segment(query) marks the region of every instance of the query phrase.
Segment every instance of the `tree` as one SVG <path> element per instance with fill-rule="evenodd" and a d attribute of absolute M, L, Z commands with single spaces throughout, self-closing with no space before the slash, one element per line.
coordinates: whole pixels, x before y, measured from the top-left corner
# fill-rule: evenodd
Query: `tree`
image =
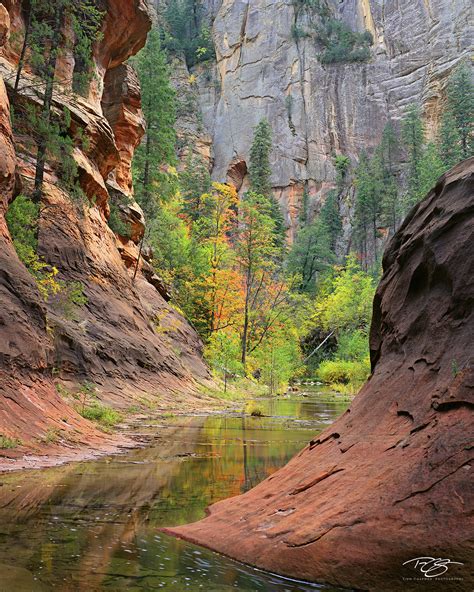
<path fill-rule="evenodd" d="M 228 379 L 242 371 L 242 365 L 239 359 L 240 349 L 240 342 L 238 334 L 231 330 L 215 332 L 211 337 L 205 349 L 205 355 L 213 367 L 217 369 L 222 375 L 224 382 L 224 393 L 227 389 Z"/>
<path fill-rule="evenodd" d="M 201 209 L 201 195 L 208 193 L 211 189 L 211 178 L 207 167 L 201 156 L 194 156 L 189 152 L 186 161 L 184 169 L 179 175 L 180 190 L 183 201 L 183 211 L 193 222 L 199 218 Z"/>
<path fill-rule="evenodd" d="M 441 121 L 439 140 L 440 151 L 442 160 L 446 168 L 450 168 L 462 160 L 463 154 L 461 143 L 461 139 L 455 119 L 450 109 L 447 109 L 443 114 Z"/>
<path fill-rule="evenodd" d="M 54 90 L 59 82 L 63 85 L 69 81 L 58 81 L 56 72 L 58 59 L 67 49 L 73 49 L 76 64 L 80 62 L 82 66 L 73 70 L 72 88 L 84 90 L 91 77 L 91 58 L 93 44 L 98 37 L 103 15 L 97 8 L 92 0 L 83 0 L 73 3 L 62 0 L 52 3 L 41 0 L 31 0 L 24 5 L 26 27 L 16 76 L 14 101 L 16 99 L 22 72 L 26 62 L 30 63 L 33 72 L 39 76 L 43 83 L 41 105 L 39 109 L 29 109 L 25 114 L 23 125 L 34 131 L 37 148 L 34 183 L 32 198 L 37 203 L 41 202 L 46 163 L 49 157 L 55 158 L 69 176 L 74 177 L 77 170 L 73 162 L 72 154 L 74 141 L 68 134 L 69 130 L 52 119 L 52 111 Z M 64 30 L 67 24 L 71 27 L 72 35 L 65 35 Z"/>
<path fill-rule="evenodd" d="M 210 30 L 208 25 L 205 21 L 205 12 L 203 8 L 202 0 L 174 0 L 173 2 L 169 2 L 164 14 L 167 27 L 163 32 L 164 42 L 164 47 L 170 51 L 175 52 L 183 52 L 187 65 L 189 68 L 198 63 L 208 60 L 214 56 L 214 47 Z"/>
<path fill-rule="evenodd" d="M 171 86 L 168 68 L 165 55 L 161 48 L 158 30 L 152 29 L 149 34 L 146 45 L 138 55 L 134 61 L 140 80 L 142 92 L 142 106 L 147 124 L 146 134 L 142 142 L 135 152 L 133 163 L 133 167 L 137 200 L 143 208 L 148 217 L 152 217 L 157 211 L 157 206 L 160 202 L 171 198 L 177 191 L 177 177 L 174 167 L 177 161 L 175 151 L 176 135 L 174 127 L 176 115 L 175 92 Z"/>
<path fill-rule="evenodd" d="M 240 204 L 239 212 L 238 235 L 236 247 L 237 255 L 243 279 L 244 293 L 244 306 L 243 323 L 241 335 L 241 360 L 245 369 L 247 353 L 249 344 L 249 333 L 250 315 L 266 279 L 270 278 L 274 268 L 272 261 L 275 257 L 274 234 L 275 223 L 271 215 L 271 205 L 268 199 L 253 192 L 248 192 Z"/>
<path fill-rule="evenodd" d="M 261 379 L 268 387 L 270 396 L 276 394 L 281 385 L 287 383 L 291 378 L 295 377 L 302 368 L 301 353 L 299 345 L 299 340 L 297 332 L 293 326 L 285 327 L 280 324 L 268 337 L 256 354 L 254 363 L 258 366 L 261 371 Z"/>
<path fill-rule="evenodd" d="M 299 289 L 303 292 L 307 292 L 311 293 L 315 287 L 315 281 L 320 273 L 324 272 L 334 260 L 334 255 L 331 249 L 331 239 L 326 225 L 323 221 L 322 216 L 315 219 L 313 223 L 299 230 L 295 241 L 288 255 L 287 262 L 287 269 L 290 274 L 295 274 L 300 278 L 299 285 Z"/>
<path fill-rule="evenodd" d="M 271 170 L 269 158 L 272 147 L 272 138 L 271 127 L 266 119 L 262 119 L 256 127 L 250 152 L 250 162 L 249 167 L 250 187 L 251 191 L 266 198 L 269 204 L 269 212 L 274 221 L 274 236 L 275 243 L 280 252 L 283 250 L 285 241 L 285 222 L 280 207 L 273 194 L 271 182 Z"/>
<path fill-rule="evenodd" d="M 407 152 L 409 168 L 408 183 L 406 202 L 408 208 L 412 206 L 416 201 L 416 197 L 419 192 L 419 165 L 422 153 L 424 138 L 424 130 L 419 108 L 415 105 L 411 105 L 408 109 L 402 123 L 402 138 Z"/>
<path fill-rule="evenodd" d="M 201 317 L 198 322 L 207 338 L 214 332 L 227 328 L 236 324 L 241 307 L 241 279 L 238 273 L 234 270 L 235 256 L 230 245 L 230 240 L 236 231 L 236 210 L 238 199 L 237 192 L 233 186 L 219 183 L 213 183 L 211 192 L 201 195 L 201 218 L 194 223 L 193 230 L 207 259 L 207 263 L 204 273 L 200 274 L 195 285 L 195 296 L 200 302 Z"/>
<path fill-rule="evenodd" d="M 348 156 L 342 155 L 336 155 L 334 159 L 334 163 L 336 170 L 336 176 L 337 188 L 340 194 L 343 191 L 346 179 L 347 174 L 350 166 L 350 160 Z"/>
<path fill-rule="evenodd" d="M 381 164 L 380 154 L 376 154 L 373 159 L 369 159 L 365 153 L 362 153 L 356 172 L 356 178 L 355 182 L 357 191 L 356 193 L 355 216 L 355 232 L 363 258 L 368 267 L 369 255 L 369 244 L 372 243 L 373 253 L 373 263 L 377 262 L 377 250 L 378 228 L 382 211 L 382 201 L 380 191 L 382 165 Z M 369 235 L 371 240 L 369 243 Z"/>
<path fill-rule="evenodd" d="M 339 211 L 339 199 L 336 191 L 332 190 L 327 194 L 326 199 L 321 209 L 320 216 L 321 222 L 324 226 L 327 233 L 329 243 L 329 247 L 332 252 L 336 253 L 337 242 L 342 232 L 342 220 Z"/>
<path fill-rule="evenodd" d="M 313 318 L 313 323 L 319 326 L 327 332 L 334 331 L 336 335 L 360 330 L 367 334 L 372 313 L 372 302 L 375 291 L 375 283 L 373 278 L 362 270 L 355 257 L 352 253 L 347 258 L 344 266 L 336 266 L 332 276 L 326 284 L 321 293 L 317 296 Z"/>
<path fill-rule="evenodd" d="M 460 139 L 462 157 L 467 158 L 473 154 L 473 133 L 474 111 L 474 86 L 472 82 L 472 75 L 470 67 L 465 63 L 457 67 L 450 77 L 448 82 L 447 89 L 448 103 L 447 108 L 457 129 Z"/>
<path fill-rule="evenodd" d="M 419 186 L 417 198 L 417 202 L 424 198 L 427 193 L 432 189 L 440 176 L 445 172 L 446 168 L 439 154 L 438 148 L 435 143 L 431 142 L 426 145 L 423 151 L 419 166 Z"/>

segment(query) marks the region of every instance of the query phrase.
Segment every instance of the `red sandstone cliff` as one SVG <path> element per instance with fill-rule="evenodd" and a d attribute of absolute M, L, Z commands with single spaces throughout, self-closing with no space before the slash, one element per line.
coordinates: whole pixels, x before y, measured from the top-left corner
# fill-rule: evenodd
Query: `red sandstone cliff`
<path fill-rule="evenodd" d="M 207 518 L 195 524 L 169 529 L 174 534 L 256 566 L 289 576 L 376 591 L 443 590 L 465 590 L 472 589 L 472 443 L 468 429 L 472 424 L 474 377 L 473 363 L 474 313 L 474 158 L 453 167 L 409 216 L 388 246 L 383 261 L 384 273 L 374 301 L 374 313 L 370 338 L 373 373 L 347 412 L 280 470 L 247 493 L 212 505 Z M 464 563 L 450 566 L 445 578 L 433 578 L 422 582 L 402 578 L 425 577 L 402 563 L 419 556 L 441 557 Z"/>
<path fill-rule="evenodd" d="M 60 380 L 73 391 L 86 381 L 94 384 L 101 401 L 119 408 L 127 408 L 141 396 L 153 403 L 181 405 L 183 393 L 190 396 L 198 390 L 196 380 L 205 381 L 210 377 L 202 358 L 202 345 L 196 333 L 187 322 L 163 297 L 159 281 L 142 262 L 136 280 L 132 278 L 145 221 L 139 207 L 133 204 L 127 210 L 133 229 L 132 241 L 119 240 L 107 225 L 110 194 L 115 191 L 133 197 L 130 166 L 134 150 L 144 133 L 139 84 L 133 70 L 122 63 L 144 45 L 151 22 L 145 2 L 141 0 L 108 0 L 102 36 L 94 50 L 94 76 L 86 96 L 76 95 L 68 86 L 58 87 L 53 98 L 54 115 L 60 118 L 66 105 L 71 114 L 71 133 L 81 129 L 89 142 L 75 148 L 74 157 L 79 166 L 80 183 L 90 201 L 86 206 L 76 204 L 58 187 L 55 171 L 47 167 L 39 234 L 39 251 L 46 261 L 58 268 L 60 280 L 81 282 L 88 302 L 71 318 L 67 318 L 53 304 L 44 302 L 33 279 L 17 257 L 4 218 L 8 205 L 19 191 L 30 186 L 34 173 L 34 154 L 29 154 L 24 137 L 14 137 L 11 128 L 7 89 L 12 87 L 23 31 L 21 1 L 9 0 L 0 6 L 0 434 L 21 439 L 24 446 L 3 453 L 13 457 L 23 455 L 25 451 L 43 451 L 45 434 L 54 432 L 57 446 L 74 449 L 78 444 L 104 445 L 105 436 L 78 415 L 56 391 L 54 382 Z M 34 76 L 25 70 L 19 88 L 19 100 L 27 104 L 37 104 L 42 100 Z M 71 79 L 74 63 L 73 55 L 61 57 L 58 70 L 63 80 Z"/>

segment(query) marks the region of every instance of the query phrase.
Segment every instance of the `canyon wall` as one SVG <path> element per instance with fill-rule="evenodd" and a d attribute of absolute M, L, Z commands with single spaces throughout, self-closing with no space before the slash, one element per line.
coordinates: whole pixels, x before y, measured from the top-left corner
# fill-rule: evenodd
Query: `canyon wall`
<path fill-rule="evenodd" d="M 459 563 L 450 565 L 446 577 L 429 577 L 429 589 L 460 592 L 472 588 L 472 482 L 473 458 L 469 432 L 474 404 L 474 379 L 472 341 L 474 333 L 474 270 L 472 254 L 474 235 L 474 157 L 448 171 L 423 201 L 414 208 L 387 247 L 383 261 L 384 272 L 375 297 L 370 339 L 372 375 L 345 413 L 282 468 L 247 493 L 214 504 L 203 521 L 167 530 L 174 534 L 260 568 L 288 576 L 363 590 L 397 592 L 423 590 L 425 575 L 405 562 L 418 557 L 446 558 Z"/>
<path fill-rule="evenodd" d="M 0 342 L 0 434 L 21 440 L 23 445 L 3 453 L 13 457 L 22 455 L 25 450 L 42 450 L 47 440 L 65 446 L 103 441 L 105 437 L 78 415 L 57 390 L 75 392 L 85 384 L 92 384 L 99 401 L 124 409 L 142 400 L 149 406 L 183 404 L 182 397 L 199 395 L 199 381 L 205 383 L 210 377 L 202 358 L 202 344 L 196 332 L 172 305 L 160 279 L 146 261 L 137 259 L 145 222 L 139 206 L 134 203 L 130 165 L 134 150 L 144 134 L 145 124 L 140 106 L 140 89 L 135 73 L 124 61 L 144 45 L 152 21 L 144 0 L 108 0 L 101 36 L 94 49 L 93 75 L 89 88 L 80 96 L 71 87 L 74 58 L 66 52 L 62 54 L 57 67 L 58 80 L 53 97 L 53 118 L 65 118 L 65 106 L 70 112 L 69 135 L 87 139 L 76 143 L 73 155 L 78 167 L 80 185 L 86 197 L 86 202 L 77 199 L 62 188 L 57 171 L 47 165 L 38 236 L 38 254 L 58 271 L 57 278 L 67 286 L 81 285 L 85 304 L 70 307 L 59 298 L 43 299 L 35 281 L 17 257 L 4 217 L 9 204 L 23 190 L 31 190 L 34 174 L 36 150 L 29 134 L 14 134 L 11 129 L 9 92 L 11 98 L 24 31 L 21 2 L 12 0 L 0 4 L 0 145 Z M 110 210 L 109 200 L 115 195 L 123 196 L 132 201 L 123 213 L 132 226 L 131 240 L 116 236 L 106 223 Z M 34 106 L 41 105 L 43 88 L 35 76 L 25 68 L 14 104 Z"/>
<path fill-rule="evenodd" d="M 211 21 L 217 61 L 215 66 L 197 67 L 195 71 L 204 126 L 212 138 L 214 179 L 231 180 L 239 186 L 245 181 L 253 130 L 260 119 L 266 117 L 273 128 L 272 182 L 290 228 L 296 228 L 304 187 L 310 195 L 310 208 L 318 208 L 329 188 L 334 187 L 335 173 L 333 159 L 335 154 L 346 154 L 354 164 L 362 150 L 371 150 L 380 140 L 383 128 L 389 117 L 397 125 L 410 102 L 422 105 L 429 136 L 436 132 L 444 99 L 443 90 L 449 74 L 457 63 L 469 56 L 473 46 L 472 23 L 472 6 L 470 0 L 401 0 L 390 2 L 383 0 L 331 0 L 327 2 L 333 16 L 343 21 L 354 31 L 368 30 L 374 38 L 370 60 L 366 63 L 321 64 L 318 58 L 321 48 L 312 36 L 296 35 L 294 31 L 309 32 L 320 20 L 316 9 L 299 9 L 304 3 L 291 0 L 205 0 L 205 4 Z"/>

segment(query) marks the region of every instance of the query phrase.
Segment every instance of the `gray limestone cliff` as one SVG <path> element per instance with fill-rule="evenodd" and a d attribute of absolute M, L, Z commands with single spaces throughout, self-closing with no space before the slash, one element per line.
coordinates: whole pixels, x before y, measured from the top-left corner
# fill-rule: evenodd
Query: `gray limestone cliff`
<path fill-rule="evenodd" d="M 468 56 L 473 45 L 471 0 L 328 0 L 327 4 L 332 16 L 344 22 L 353 31 L 369 31 L 373 38 L 369 61 L 362 63 L 323 64 L 318 60 L 321 48 L 312 36 L 294 34 L 310 30 L 319 17 L 300 0 L 204 0 L 210 18 L 216 53 L 216 65 L 195 68 L 191 80 L 197 93 L 205 138 L 213 139 L 209 159 L 215 180 L 230 180 L 240 188 L 245 188 L 247 164 L 253 129 L 261 118 L 266 117 L 272 125 L 274 141 L 272 157 L 274 188 L 291 229 L 296 228 L 304 187 L 310 196 L 310 208 L 318 208 L 328 190 L 334 186 L 335 174 L 333 159 L 335 154 L 345 154 L 355 162 L 362 149 L 370 151 L 380 140 L 383 128 L 389 117 L 397 125 L 409 103 L 421 104 L 428 134 L 435 135 L 444 101 L 444 89 L 448 76 L 457 63 Z"/>

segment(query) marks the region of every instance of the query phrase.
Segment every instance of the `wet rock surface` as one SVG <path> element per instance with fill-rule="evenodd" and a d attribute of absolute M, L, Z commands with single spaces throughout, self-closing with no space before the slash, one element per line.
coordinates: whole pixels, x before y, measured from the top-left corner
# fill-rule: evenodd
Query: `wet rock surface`
<path fill-rule="evenodd" d="M 472 352 L 474 330 L 473 303 L 474 297 L 472 243 L 474 236 L 474 158 L 454 167 L 410 214 L 387 248 L 383 261 L 384 273 L 375 297 L 370 342 L 373 373 L 347 412 L 281 469 L 246 494 L 217 503 L 209 508 L 209 516 L 200 522 L 167 530 L 174 534 L 269 571 L 300 578 L 369 590 L 405 591 L 422 589 L 419 582 L 410 579 L 425 576 L 402 563 L 416 557 L 448 558 L 464 565 L 451 565 L 445 579 L 430 579 L 430 589 L 463 591 L 471 588 L 472 534 L 472 447 L 468 433 L 472 420 L 474 380 Z"/>

